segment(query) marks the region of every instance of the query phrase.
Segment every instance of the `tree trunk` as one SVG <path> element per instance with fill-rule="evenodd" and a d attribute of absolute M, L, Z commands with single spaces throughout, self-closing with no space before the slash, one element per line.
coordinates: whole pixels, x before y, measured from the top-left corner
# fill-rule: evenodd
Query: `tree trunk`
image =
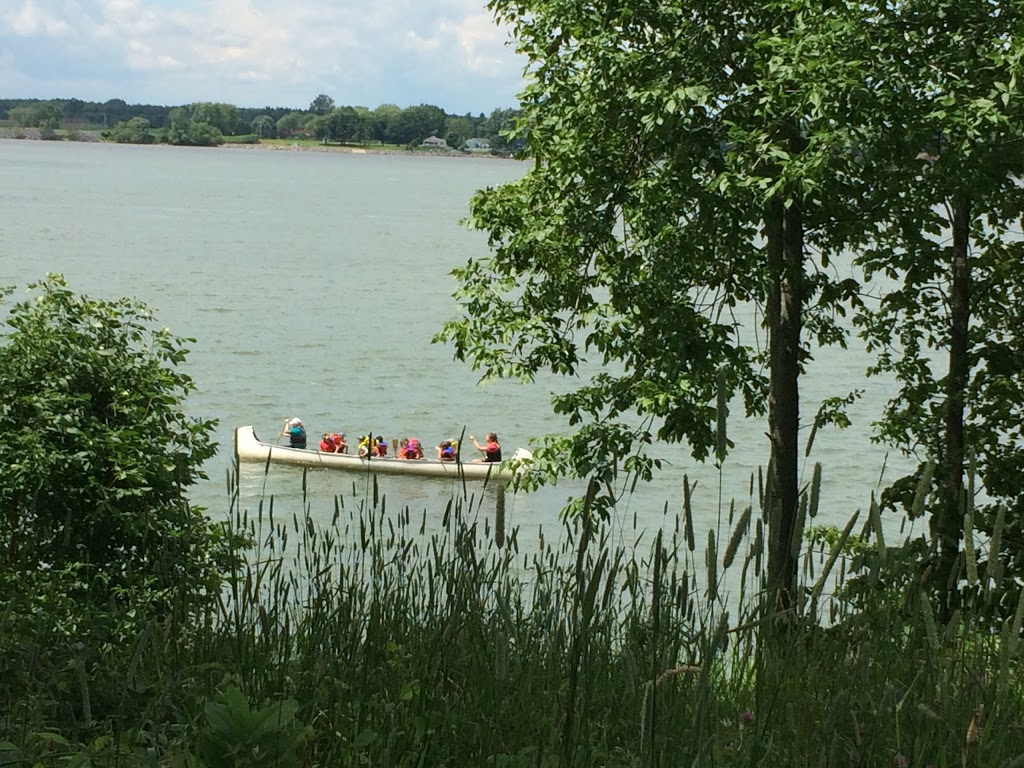
<path fill-rule="evenodd" d="M 800 207 L 794 202 L 786 209 L 781 202 L 770 203 L 766 221 L 767 251 L 771 282 L 768 293 L 768 305 L 770 386 L 768 402 L 769 435 L 771 447 L 768 489 L 766 496 L 769 536 L 767 585 L 769 598 L 775 607 L 786 610 L 792 606 L 797 582 L 797 548 L 792 539 L 797 528 L 798 502 L 799 354 L 802 323 L 803 227 Z"/>
<path fill-rule="evenodd" d="M 950 307 L 950 342 L 946 397 L 944 441 L 944 460 L 941 470 L 941 502 L 933 523 L 933 534 L 938 546 L 938 565 L 936 577 L 944 608 L 948 609 L 949 583 L 956 580 L 952 571 L 956 566 L 958 549 L 963 532 L 963 515 L 962 500 L 964 485 L 965 448 L 964 443 L 964 415 L 967 383 L 969 374 L 968 339 L 971 303 L 971 280 L 969 254 L 971 204 L 967 198 L 958 193 L 953 200 Z"/>

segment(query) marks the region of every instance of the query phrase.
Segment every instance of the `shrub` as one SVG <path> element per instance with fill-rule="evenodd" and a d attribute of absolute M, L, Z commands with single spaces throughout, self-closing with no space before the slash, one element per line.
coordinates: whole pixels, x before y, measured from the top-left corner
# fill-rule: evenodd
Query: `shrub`
<path fill-rule="evenodd" d="M 60 276 L 53 275 L 30 287 L 37 295 L 11 308 L 6 336 L 0 336 L 0 463 L 5 469 L 0 475 L 0 603 L 5 604 L 0 629 L 0 657 L 14 665 L 10 670 L 0 661 L 0 680 L 17 671 L 29 657 L 42 664 L 51 656 L 58 666 L 62 648 L 115 646 L 132 639 L 133 629 L 152 617 L 190 611 L 218 594 L 223 566 L 227 564 L 222 527 L 211 523 L 186 497 L 186 488 L 203 475 L 199 465 L 217 451 L 211 436 L 215 421 L 189 419 L 180 408 L 194 383 L 176 368 L 186 360 L 188 341 L 155 326 L 145 305 L 128 299 L 106 301 L 73 294 Z"/>

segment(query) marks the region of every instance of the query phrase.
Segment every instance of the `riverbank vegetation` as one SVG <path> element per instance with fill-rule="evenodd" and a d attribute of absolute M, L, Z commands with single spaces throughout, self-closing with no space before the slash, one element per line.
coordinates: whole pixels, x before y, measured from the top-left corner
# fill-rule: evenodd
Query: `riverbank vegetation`
<path fill-rule="evenodd" d="M 0 758 L 5 766 L 279 766 L 444 765 L 559 766 L 1016 766 L 1024 757 L 1023 701 L 1019 649 L 1024 604 L 1001 574 L 982 582 L 967 561 L 970 603 L 944 623 L 929 590 L 897 548 L 887 548 L 874 529 L 878 515 L 833 536 L 831 545 L 803 545 L 800 613 L 769 618 L 758 608 L 765 560 L 765 515 L 757 493 L 752 512 L 725 514 L 720 533 L 694 531 L 686 510 L 667 516 L 662 533 L 599 521 L 589 514 L 541 527 L 537 540 L 525 541 L 507 524 L 494 489 L 460 493 L 446 509 L 420 513 L 394 508 L 374 488 L 337 497 L 329 525 L 313 521 L 307 502 L 282 510 L 271 497 L 243 510 L 235 475 L 228 478 L 230 541 L 254 541 L 244 565 L 227 573 L 224 592 L 195 611 L 188 581 L 173 589 L 168 611 L 144 616 L 117 602 L 92 604 L 74 625 L 62 624 L 47 601 L 30 616 L 0 614 L 0 638 L 17 637 L 17 657 L 5 648 L 0 708 Z M 107 626 L 130 626 L 131 632 L 96 634 Z"/>
<path fill-rule="evenodd" d="M 438 106 L 423 104 L 402 108 L 387 103 L 372 110 L 361 106 L 336 106 L 332 98 L 321 93 L 306 110 L 264 107 L 259 109 L 241 108 L 228 103 L 200 102 L 178 106 L 130 105 L 116 98 L 103 103 L 76 100 L 0 100 L 0 130 L 8 130 L 10 138 L 38 138 L 46 140 L 84 140 L 95 139 L 134 144 L 165 143 L 176 145 L 215 146 L 227 143 L 260 143 L 265 141 L 314 142 L 324 146 L 350 146 L 380 150 L 417 148 L 432 137 L 438 146 L 429 146 L 434 151 L 467 152 L 509 156 L 521 148 L 521 142 L 506 139 L 519 110 L 495 109 L 488 115 L 450 115 Z"/>
<path fill-rule="evenodd" d="M 472 225 L 487 233 L 493 252 L 457 270 L 459 313 L 437 336 L 486 377 L 579 376 L 551 405 L 575 431 L 538 439 L 526 486 L 573 477 L 588 489 L 532 542 L 504 524 L 500 496 L 463 492 L 442 511 L 391 510 L 375 489 L 336 498 L 331 525 L 316 525 L 308 508 L 277 510 L 273 498 L 243 510 L 236 477 L 228 477 L 230 520 L 220 527 L 195 514 L 180 493 L 208 451 L 203 423 L 184 427 L 178 410 L 187 381 L 170 373 L 185 357 L 180 341 L 157 335 L 155 361 L 133 352 L 146 336 L 127 310 L 77 303 L 57 285 L 17 312 L 0 361 L 3 430 L 16 436 L 0 486 L 4 494 L 0 677 L 0 765 L 42 765 L 958 766 L 1024 765 L 1021 661 L 1024 476 L 1024 218 L 1021 14 L 1013 4 L 960 0 L 812 7 L 800 2 L 658 5 L 628 3 L 612 14 L 557 0 L 494 0 L 530 61 L 522 114 L 510 136 L 534 162 L 521 181 L 481 192 L 472 203 Z M 821 476 L 802 482 L 817 430 L 846 424 L 858 384 L 837 381 L 835 394 L 801 417 L 801 378 L 822 346 L 856 344 L 876 356 L 868 373 L 889 375 L 894 395 L 875 419 L 878 440 L 917 459 L 917 469 L 866 499 L 843 529 L 815 527 Z M 764 421 L 769 448 L 765 469 L 707 537 L 694 529 L 687 486 L 683 512 L 660 532 L 632 530 L 619 511 L 631 485 L 659 472 L 666 442 L 728 472 L 730 409 Z M 142 457 L 125 448 L 123 410 L 169 421 L 179 439 Z M 214 136 L 224 105 L 205 104 L 168 118 L 168 141 Z M 121 361 L 145 363 L 137 386 L 96 374 Z M 350 114 L 317 97 L 317 126 L 344 125 Z M 913 527 L 893 542 L 889 514 Z M 48 322 L 80 317 L 67 334 Z"/>
<path fill-rule="evenodd" d="M 919 561 L 931 544 L 917 532 L 887 544 L 879 507 L 866 492 L 866 514 L 854 513 L 844 528 L 817 527 L 821 468 L 800 494 L 808 530 L 792 543 L 801 574 L 790 606 L 766 605 L 769 525 L 767 475 L 750 477 L 750 497 L 722 507 L 715 530 L 696 531 L 692 512 L 696 491 L 688 482 L 681 511 L 663 510 L 664 524 L 656 531 L 604 513 L 603 486 L 593 481 L 572 516 L 544 521 L 528 541 L 506 518 L 506 489 L 463 487 L 442 511 L 396 508 L 370 483 L 335 498 L 333 510 L 313 510 L 304 496 L 288 508 L 254 494 L 271 466 L 246 466 L 227 476 L 226 515 L 200 515 L 181 494 L 209 449 L 209 423 L 183 419 L 177 405 L 191 383 L 174 368 L 185 360 L 185 341 L 153 327 L 143 306 L 77 297 L 55 276 L 13 308 L 0 351 L 0 381 L 4 394 L 0 590 L 0 765 L 149 767 L 428 765 L 564 766 L 781 765 L 991 766 L 1024 762 L 1020 647 L 1024 602 L 1021 580 L 998 559 L 1009 525 L 1001 507 L 990 539 L 974 531 L 974 505 L 966 506 L 963 550 L 952 586 L 960 600 L 949 619 Z M 922 481 L 908 503 L 925 515 L 930 511 L 929 485 Z"/>

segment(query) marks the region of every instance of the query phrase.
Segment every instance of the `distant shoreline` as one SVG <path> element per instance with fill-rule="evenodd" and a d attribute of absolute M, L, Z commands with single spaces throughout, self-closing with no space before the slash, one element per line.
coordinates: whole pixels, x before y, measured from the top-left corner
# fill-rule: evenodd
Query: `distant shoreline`
<path fill-rule="evenodd" d="M 212 147 L 201 147 L 205 149 L 235 149 L 269 151 L 289 151 L 318 152 L 429 157 L 469 158 L 499 160 L 513 160 L 513 156 L 492 155 L 486 152 L 465 152 L 449 149 L 401 149 L 339 145 L 237 143 L 226 142 Z M 75 138 L 61 137 L 54 139 L 43 139 L 40 130 L 36 128 L 0 128 L 0 140 L 25 141 L 51 141 L 55 143 L 70 142 L 116 144 L 116 142 L 102 141 L 97 131 L 79 131 Z M 146 145 L 134 144 L 125 146 L 160 146 L 173 147 L 177 145 L 155 143 Z"/>

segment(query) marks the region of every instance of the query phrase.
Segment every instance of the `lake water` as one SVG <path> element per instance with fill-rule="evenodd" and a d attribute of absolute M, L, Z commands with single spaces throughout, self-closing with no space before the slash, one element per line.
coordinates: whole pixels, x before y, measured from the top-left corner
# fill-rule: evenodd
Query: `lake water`
<path fill-rule="evenodd" d="M 0 141 L 0 284 L 24 285 L 51 272 L 63 273 L 74 290 L 105 298 L 129 295 L 144 300 L 175 334 L 196 338 L 186 370 L 199 386 L 187 406 L 192 415 L 219 418 L 220 455 L 207 465 L 212 480 L 196 490 L 196 499 L 215 512 L 227 508 L 224 477 L 230 465 L 234 426 L 253 423 L 259 435 L 274 439 L 286 417 L 302 416 L 313 439 L 325 430 L 343 430 L 352 438 L 369 430 L 390 437 L 417 434 L 429 447 L 444 436 L 497 431 L 508 455 L 534 437 L 563 429 L 548 407 L 549 392 L 566 382 L 477 384 L 477 375 L 430 339 L 455 312 L 450 269 L 486 252 L 485 238 L 460 226 L 473 191 L 520 178 L 526 166 L 512 161 L 411 156 Z M 854 509 L 865 509 L 887 456 L 869 441 L 869 424 L 889 390 L 887 383 L 865 379 L 866 357 L 857 351 L 823 350 L 803 381 L 804 419 L 812 417 L 821 399 L 863 388 L 867 395 L 851 409 L 854 428 L 820 432 L 804 474 L 809 480 L 814 460 L 824 464 L 821 522 L 843 525 Z M 650 541 L 656 527 L 673 523 L 681 504 L 684 472 L 699 484 L 693 501 L 699 528 L 717 524 L 721 498 L 747 504 L 750 478 L 769 455 L 764 423 L 733 420 L 729 435 L 738 443 L 721 476 L 714 468 L 694 466 L 683 448 L 665 448 L 672 465 L 652 484 L 623 499 L 618 520 L 623 541 Z M 537 528 L 557 532 L 557 513 L 576 486 L 569 485 L 508 499 L 508 520 L 522 527 L 521 541 L 529 541 Z M 390 503 L 441 512 L 452 487 L 397 478 L 382 481 Z M 311 472 L 307 491 L 310 514 L 330 516 L 334 494 L 352 490 L 352 478 L 338 473 Z M 298 506 L 302 497 L 302 471 L 275 468 L 266 486 L 279 507 Z M 262 468 L 246 467 L 241 480 L 247 506 L 263 489 Z M 888 477 L 908 463 L 890 455 Z"/>

